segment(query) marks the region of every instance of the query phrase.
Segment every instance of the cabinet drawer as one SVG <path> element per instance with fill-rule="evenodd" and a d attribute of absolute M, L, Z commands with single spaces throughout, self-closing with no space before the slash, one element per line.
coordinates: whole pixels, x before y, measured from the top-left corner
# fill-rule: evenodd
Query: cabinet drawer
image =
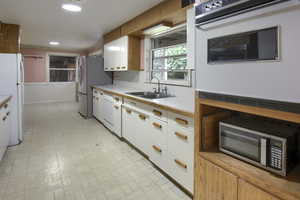
<path fill-rule="evenodd" d="M 167 152 L 163 145 L 156 143 L 152 142 L 150 148 L 150 160 L 157 166 L 163 170 L 167 172 L 168 172 L 167 161 Z"/>
<path fill-rule="evenodd" d="M 159 109 L 155 107 L 150 106 L 149 108 L 152 115 L 154 117 L 157 119 L 161 120 L 165 122 L 167 122 L 168 119 L 167 118 L 168 116 L 167 111 L 160 109 Z"/>
<path fill-rule="evenodd" d="M 194 134 L 191 130 L 183 128 L 178 128 L 176 129 L 169 127 L 167 136 L 168 136 L 167 142 L 168 144 L 168 151 L 173 154 L 176 155 L 181 156 L 179 157 L 185 158 L 189 161 L 193 162 L 194 158 Z"/>
<path fill-rule="evenodd" d="M 167 164 L 169 168 L 169 172 L 171 177 L 175 179 L 181 185 L 192 193 L 193 193 L 193 183 L 194 171 L 194 167 L 193 162 L 189 161 L 184 157 L 181 157 L 177 155 L 171 154 L 173 153 L 168 152 L 167 161 L 168 162 Z"/>
<path fill-rule="evenodd" d="M 151 125 L 150 123 L 151 128 L 150 131 L 151 135 L 150 136 L 152 141 L 157 144 L 164 145 L 165 148 L 167 145 L 167 134 L 168 130 L 167 124 L 159 120 L 158 120 L 151 118 L 150 121 Z"/>
<path fill-rule="evenodd" d="M 191 118 L 174 113 L 170 112 L 169 111 L 169 115 L 168 113 L 169 118 L 168 122 L 174 127 L 181 127 L 186 128 L 192 130 L 194 129 L 194 120 Z"/>

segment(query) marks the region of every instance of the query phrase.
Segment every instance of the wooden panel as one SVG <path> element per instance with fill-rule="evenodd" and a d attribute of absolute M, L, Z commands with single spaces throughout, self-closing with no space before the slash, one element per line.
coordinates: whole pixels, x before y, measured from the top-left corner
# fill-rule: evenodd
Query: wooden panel
<path fill-rule="evenodd" d="M 250 114 L 262 116 L 291 122 L 300 123 L 300 114 L 286 112 L 257 107 L 251 106 L 242 105 L 231 103 L 224 102 L 212 100 L 204 99 L 199 98 L 200 103 L 204 105 L 213 106 L 213 107 L 222 108 L 230 110 L 237 111 Z"/>
<path fill-rule="evenodd" d="M 241 179 L 239 179 L 238 192 L 238 199 L 241 200 L 279 200 L 279 199 L 269 194 L 254 186 L 248 183 Z"/>
<path fill-rule="evenodd" d="M 104 35 L 103 40 L 104 38 L 104 44 L 108 43 L 121 37 L 121 27 L 119 27 L 110 32 Z"/>
<path fill-rule="evenodd" d="M 140 38 L 132 36 L 129 36 L 128 41 L 128 70 L 141 70 L 140 61 L 140 53 L 141 55 L 140 46 L 141 48 L 140 42 L 141 42 Z"/>
<path fill-rule="evenodd" d="M 1 24 L 0 22 L 0 53 L 19 53 L 20 51 L 20 29 L 19 25 L 11 24 Z"/>
<path fill-rule="evenodd" d="M 199 193 L 200 197 L 199 200 L 237 200 L 238 186 L 238 178 L 232 174 L 207 161 L 204 159 L 200 159 L 200 172 L 201 170 L 200 177 L 200 182 L 198 186 L 200 191 Z"/>
<path fill-rule="evenodd" d="M 285 200 L 300 200 L 300 165 L 298 166 L 289 173 L 287 177 L 283 177 L 277 176 L 255 166 L 253 166 L 245 162 L 239 160 L 220 152 L 216 151 L 210 152 L 201 152 L 197 155 L 207 160 L 234 174 L 240 178 L 258 187 L 263 189 L 273 195 Z"/>
<path fill-rule="evenodd" d="M 203 117 L 202 124 L 202 135 L 201 133 L 202 141 L 202 149 L 205 150 L 217 147 L 218 146 L 219 134 L 219 121 L 223 119 L 227 118 L 232 114 L 229 112 L 219 112 L 217 113 L 211 114 Z"/>

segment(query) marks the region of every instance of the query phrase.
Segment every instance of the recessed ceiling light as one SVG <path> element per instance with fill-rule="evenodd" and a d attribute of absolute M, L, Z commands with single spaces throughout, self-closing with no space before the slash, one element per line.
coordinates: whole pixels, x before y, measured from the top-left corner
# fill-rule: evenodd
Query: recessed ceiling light
<path fill-rule="evenodd" d="M 75 4 L 69 3 L 65 3 L 67 4 L 63 4 L 62 7 L 64 9 L 68 11 L 75 12 L 81 12 L 82 9 L 81 6 Z"/>
<path fill-rule="evenodd" d="M 60 45 L 60 43 L 56 41 L 50 41 L 49 44 L 55 46 Z"/>

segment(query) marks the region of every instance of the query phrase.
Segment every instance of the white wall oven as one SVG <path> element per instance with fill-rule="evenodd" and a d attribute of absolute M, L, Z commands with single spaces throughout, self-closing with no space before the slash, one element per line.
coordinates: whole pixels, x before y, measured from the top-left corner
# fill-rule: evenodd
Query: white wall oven
<path fill-rule="evenodd" d="M 300 104 L 300 83 L 299 50 L 300 42 L 299 38 L 300 32 L 298 19 L 300 19 L 300 0 L 273 1 L 221 0 L 214 0 L 196 6 L 196 17 L 195 21 L 196 27 L 196 86 L 199 91 L 209 93 L 252 98 L 273 101 L 296 104 Z M 298 106 L 298 110 L 300 114 L 300 107 Z"/>

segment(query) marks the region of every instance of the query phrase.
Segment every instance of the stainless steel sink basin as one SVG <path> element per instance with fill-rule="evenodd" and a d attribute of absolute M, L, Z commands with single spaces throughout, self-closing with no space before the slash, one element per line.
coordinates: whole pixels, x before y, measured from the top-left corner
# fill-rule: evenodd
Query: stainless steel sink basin
<path fill-rule="evenodd" d="M 132 93 L 127 93 L 127 94 L 143 98 L 152 99 L 154 99 L 167 98 L 172 96 L 161 93 L 147 92 L 146 92 L 130 92 Z"/>

